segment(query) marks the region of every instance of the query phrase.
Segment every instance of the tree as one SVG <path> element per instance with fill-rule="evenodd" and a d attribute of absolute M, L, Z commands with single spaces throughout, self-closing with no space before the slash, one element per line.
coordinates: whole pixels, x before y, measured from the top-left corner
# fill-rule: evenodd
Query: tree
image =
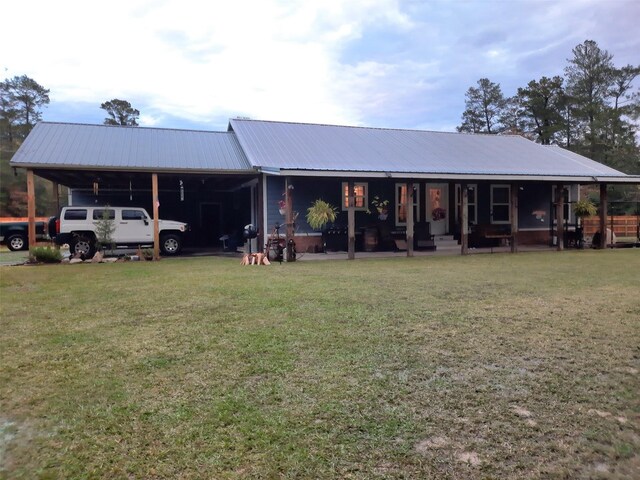
<path fill-rule="evenodd" d="M 602 145 L 600 141 L 599 131 L 603 126 L 603 114 L 606 109 L 607 94 L 611 86 L 614 67 L 612 61 L 613 56 L 605 50 L 600 49 L 596 42 L 592 40 L 586 40 L 581 44 L 576 46 L 572 51 L 574 58 L 568 59 L 569 64 L 565 69 L 567 80 L 567 89 L 575 103 L 574 113 L 585 125 L 585 137 L 591 158 L 596 158 L 602 149 Z"/>
<path fill-rule="evenodd" d="M 128 101 L 116 99 L 112 99 L 112 100 L 102 103 L 100 107 L 108 113 L 109 117 L 105 118 L 104 124 L 109 125 L 138 126 L 137 120 L 138 120 L 140 114 L 139 110 L 132 108 L 131 104 Z"/>
<path fill-rule="evenodd" d="M 477 82 L 478 88 L 470 87 L 465 96 L 465 110 L 462 116 L 462 125 L 456 128 L 460 132 L 483 133 L 498 133 L 503 127 L 501 120 L 503 114 L 506 106 L 506 101 L 503 95 L 499 84 L 494 83 L 486 78 L 482 78 Z"/>
<path fill-rule="evenodd" d="M 49 91 L 27 76 L 16 76 L 12 79 L 6 79 L 0 83 L 0 125 L 2 129 L 0 136 L 12 142 L 14 137 L 25 138 L 31 130 L 37 121 L 41 120 L 42 114 L 40 109 L 50 103 Z"/>
<path fill-rule="evenodd" d="M 104 249 L 113 250 L 115 247 L 115 243 L 113 237 L 116 227 L 114 217 L 112 216 L 113 210 L 109 209 L 109 205 L 107 204 L 103 211 L 101 217 L 93 223 L 96 227 L 95 231 L 98 251 Z"/>
<path fill-rule="evenodd" d="M 532 79 L 525 88 L 518 88 L 517 93 L 518 102 L 521 108 L 521 117 L 525 126 L 525 131 L 534 133 L 537 141 L 544 145 L 549 145 L 553 143 L 558 133 L 563 130 L 565 123 L 563 116 L 567 99 L 563 87 L 563 79 L 558 76 L 550 78 L 544 76 L 538 81 Z"/>
<path fill-rule="evenodd" d="M 0 179 L 0 216 L 25 216 L 27 211 L 26 174 L 22 169 L 15 172 L 10 166 L 10 160 L 22 141 L 29 133 L 37 121 L 41 120 L 42 115 L 41 108 L 49 104 L 49 91 L 27 76 L 24 75 L 6 79 L 0 83 Z M 52 200 L 51 185 L 49 181 L 36 177 L 35 182 L 36 204 L 36 215 L 45 215 L 54 213 L 55 208 Z"/>

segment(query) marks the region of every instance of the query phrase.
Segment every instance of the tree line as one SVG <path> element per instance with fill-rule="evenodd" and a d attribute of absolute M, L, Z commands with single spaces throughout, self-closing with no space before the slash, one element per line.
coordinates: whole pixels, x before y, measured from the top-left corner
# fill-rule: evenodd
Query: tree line
<path fill-rule="evenodd" d="M 0 216 L 27 216 L 26 172 L 20 170 L 12 171 L 9 161 L 37 122 L 42 119 L 42 112 L 50 102 L 50 91 L 28 76 L 24 75 L 5 79 L 0 84 Z M 137 126 L 140 113 L 127 100 L 113 99 L 99 105 L 107 114 L 103 123 L 109 125 Z M 52 184 L 36 176 L 35 181 L 36 205 L 36 215 L 49 215 L 55 213 L 56 203 L 53 198 Z M 67 198 L 64 191 L 60 193 L 62 199 Z"/>
<path fill-rule="evenodd" d="M 640 73 L 640 66 L 627 65 L 619 67 L 614 66 L 612 54 L 601 48 L 592 40 L 587 40 L 574 48 L 564 71 L 564 76 L 542 77 L 518 89 L 514 97 L 505 97 L 499 84 L 484 78 L 479 79 L 476 87 L 470 87 L 465 95 L 465 106 L 458 132 L 497 134 L 504 133 L 520 134 L 544 145 L 556 144 L 627 173 L 640 173 L 640 148 L 638 144 L 638 120 L 640 116 L 640 91 L 632 85 Z"/>

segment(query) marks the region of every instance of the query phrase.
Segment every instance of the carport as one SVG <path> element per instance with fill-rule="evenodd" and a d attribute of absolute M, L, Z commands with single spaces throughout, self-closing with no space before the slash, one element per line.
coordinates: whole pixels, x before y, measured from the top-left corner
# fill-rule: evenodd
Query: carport
<path fill-rule="evenodd" d="M 221 246 L 220 235 L 240 236 L 243 226 L 249 223 L 260 224 L 261 196 L 258 172 L 250 166 L 233 133 L 129 127 L 51 123 L 43 122 L 36 126 L 12 159 L 11 166 L 27 168 L 28 209 L 30 218 L 35 217 L 34 174 L 53 182 L 57 203 L 59 184 L 70 188 L 68 205 L 91 205 L 134 206 L 146 208 L 155 220 L 159 218 L 183 221 L 192 226 L 187 243 L 200 247 Z M 155 252 L 158 256 L 157 221 L 156 226 Z M 30 246 L 34 243 L 30 236 Z"/>

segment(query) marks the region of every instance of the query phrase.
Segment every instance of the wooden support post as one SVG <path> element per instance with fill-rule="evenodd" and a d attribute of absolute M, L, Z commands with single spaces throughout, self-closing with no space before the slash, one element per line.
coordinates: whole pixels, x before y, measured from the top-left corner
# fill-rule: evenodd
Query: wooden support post
<path fill-rule="evenodd" d="M 348 259 L 352 261 L 355 257 L 355 199 L 354 184 L 353 180 L 349 180 L 348 183 L 347 201 L 348 209 Z"/>
<path fill-rule="evenodd" d="M 468 215 L 468 186 L 466 183 L 462 183 L 460 187 L 461 189 L 461 202 L 460 223 L 461 255 L 468 255 L 468 232 L 469 228 Z"/>
<path fill-rule="evenodd" d="M 263 180 L 262 176 L 259 176 L 256 188 L 256 210 L 257 208 L 256 217 L 258 233 L 257 242 L 258 243 L 256 251 L 259 252 L 263 252 L 265 246 L 267 241 L 267 228 L 264 217 Z"/>
<path fill-rule="evenodd" d="M 54 203 L 56 210 L 55 209 L 56 216 L 60 211 L 60 205 L 59 190 L 59 186 L 57 182 L 52 182 L 52 191 Z"/>
<path fill-rule="evenodd" d="M 153 209 L 153 229 L 154 247 L 153 256 L 154 260 L 160 260 L 160 250 L 159 227 L 159 207 L 158 184 L 158 178 L 156 173 L 152 173 L 152 187 Z"/>
<path fill-rule="evenodd" d="M 36 209 L 35 202 L 35 191 L 33 170 L 29 169 L 27 171 L 27 185 L 28 219 L 28 243 L 30 251 L 36 245 L 35 211 Z"/>
<path fill-rule="evenodd" d="M 406 187 L 407 189 L 407 193 L 406 220 L 406 230 L 407 252 L 407 257 L 413 257 L 414 253 L 414 195 L 415 195 L 413 182 L 408 182 Z"/>
<path fill-rule="evenodd" d="M 564 248 L 564 184 L 556 184 L 556 226 L 557 248 L 558 251 L 562 251 Z"/>
<path fill-rule="evenodd" d="M 516 182 L 511 185 L 511 204 L 510 206 L 511 210 L 510 214 L 511 220 L 511 253 L 517 253 L 518 249 L 518 208 L 519 186 Z"/>
<path fill-rule="evenodd" d="M 285 201 L 286 205 L 285 208 L 286 236 L 285 234 L 286 242 L 286 262 L 294 261 L 293 252 L 289 246 L 291 241 L 293 240 L 294 230 L 293 221 L 294 223 L 293 212 L 293 186 L 289 177 L 285 178 Z"/>
<path fill-rule="evenodd" d="M 600 203 L 599 214 L 600 218 L 599 227 L 601 235 L 600 236 L 600 243 L 599 247 L 603 249 L 606 248 L 607 243 L 606 226 L 607 213 L 608 209 L 608 205 L 607 184 L 601 182 L 600 187 Z"/>

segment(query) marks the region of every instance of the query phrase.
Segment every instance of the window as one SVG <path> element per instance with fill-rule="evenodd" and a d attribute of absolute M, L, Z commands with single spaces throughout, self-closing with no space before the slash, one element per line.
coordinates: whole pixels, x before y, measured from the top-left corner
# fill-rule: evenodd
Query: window
<path fill-rule="evenodd" d="M 396 196 L 395 200 L 396 210 L 396 226 L 406 226 L 407 218 L 407 184 L 399 183 L 396 186 Z M 420 220 L 419 185 L 414 185 L 413 203 L 414 211 L 414 222 L 418 222 Z"/>
<path fill-rule="evenodd" d="M 139 210 L 122 210 L 122 220 L 147 220 L 146 216 L 143 211 Z"/>
<path fill-rule="evenodd" d="M 87 216 L 87 210 L 85 209 L 67 209 L 65 212 L 64 219 L 67 220 L 86 220 Z"/>
<path fill-rule="evenodd" d="M 355 210 L 359 210 L 366 211 L 368 208 L 368 187 L 367 183 L 354 183 L 354 202 Z M 343 182 L 342 185 L 343 198 L 342 207 L 345 211 L 348 207 L 348 182 Z"/>
<path fill-rule="evenodd" d="M 106 211 L 107 215 L 107 219 L 111 220 L 115 219 L 115 210 L 109 209 L 94 209 L 93 212 L 93 220 L 103 220 L 104 218 L 104 214 Z"/>
<path fill-rule="evenodd" d="M 477 205 L 476 201 L 477 191 L 477 185 L 473 184 L 469 184 L 467 187 L 468 219 L 469 224 L 477 224 Z M 456 187 L 456 203 L 457 207 L 456 212 L 456 219 L 459 223 L 461 211 L 461 185 L 457 184 Z"/>
<path fill-rule="evenodd" d="M 571 223 L 573 220 L 573 212 L 571 207 L 570 209 L 571 203 L 571 191 L 568 187 L 563 189 L 564 197 L 564 204 L 563 213 L 565 222 Z M 552 187 L 552 201 L 555 209 L 556 199 L 556 187 L 554 184 Z M 555 211 L 553 212 L 554 223 L 555 223 L 556 215 Z"/>
<path fill-rule="evenodd" d="M 511 219 L 510 214 L 510 198 L 511 190 L 509 185 L 491 185 L 491 223 L 496 224 L 510 223 Z"/>

